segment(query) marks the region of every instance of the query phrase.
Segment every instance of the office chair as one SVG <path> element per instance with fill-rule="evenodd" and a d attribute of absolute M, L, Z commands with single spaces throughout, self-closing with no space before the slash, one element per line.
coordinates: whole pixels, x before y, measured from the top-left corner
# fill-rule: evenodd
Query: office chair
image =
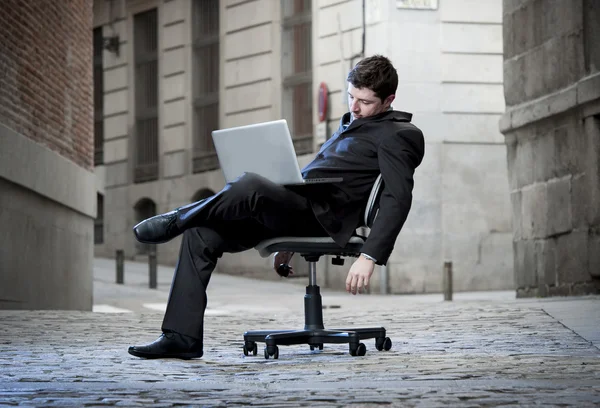
<path fill-rule="evenodd" d="M 257 342 L 267 343 L 264 349 L 265 360 L 271 357 L 278 360 L 279 352 L 278 345 L 309 344 L 311 351 L 318 347 L 321 351 L 324 343 L 335 344 L 349 344 L 349 354 L 353 356 L 364 356 L 366 352 L 366 345 L 359 340 L 375 338 L 375 346 L 378 351 L 389 350 L 393 345 L 384 328 L 325 329 L 323 324 L 322 299 L 316 277 L 316 264 L 321 256 L 328 255 L 333 255 L 332 264 L 343 265 L 343 257 L 358 257 L 366 238 L 355 234 L 344 247 L 340 247 L 329 237 L 280 237 L 262 241 L 255 247 L 262 257 L 269 257 L 273 252 L 286 251 L 300 254 L 308 263 L 309 269 L 309 281 L 304 298 L 305 318 L 305 325 L 303 330 L 274 330 L 248 331 L 244 333 L 244 341 L 243 352 L 247 356 L 251 353 L 256 356 L 258 351 Z M 381 175 L 379 175 L 371 191 L 364 213 L 364 226 L 371 227 L 377 214 L 382 187 Z"/>

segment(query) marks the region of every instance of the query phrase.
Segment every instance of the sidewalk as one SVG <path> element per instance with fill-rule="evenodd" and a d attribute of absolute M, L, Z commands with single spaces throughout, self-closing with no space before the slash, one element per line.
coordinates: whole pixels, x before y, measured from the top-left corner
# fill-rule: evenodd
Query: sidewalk
<path fill-rule="evenodd" d="M 127 345 L 149 342 L 157 338 L 173 269 L 159 268 L 158 290 L 147 289 L 147 266 L 127 262 L 124 285 L 114 284 L 114 261 L 95 260 L 95 309 L 103 312 L 32 311 L 0 311 L 0 406 L 22 405 L 39 406 L 229 406 L 247 405 L 280 407 L 293 406 L 533 406 L 600 406 L 600 297 L 516 300 L 511 292 L 456 294 L 453 302 L 442 302 L 442 295 L 396 296 L 367 295 L 351 296 L 343 292 L 323 291 L 325 325 L 331 327 L 385 326 L 394 344 L 390 352 L 377 352 L 373 340 L 366 340 L 367 354 L 363 357 L 350 357 L 346 345 L 325 345 L 323 352 L 311 352 L 307 346 L 280 346 L 279 360 L 264 360 L 260 344 L 258 356 L 245 357 L 241 351 L 244 330 L 264 328 L 302 328 L 304 280 L 260 281 L 215 274 L 211 280 L 205 335 L 205 357 L 197 360 L 140 360 L 127 354 Z"/>

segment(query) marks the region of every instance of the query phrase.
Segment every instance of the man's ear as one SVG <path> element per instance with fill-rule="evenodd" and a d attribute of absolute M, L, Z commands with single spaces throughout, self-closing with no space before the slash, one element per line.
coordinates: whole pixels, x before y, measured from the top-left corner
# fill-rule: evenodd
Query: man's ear
<path fill-rule="evenodd" d="M 386 106 L 386 108 L 389 108 L 394 100 L 395 100 L 395 94 L 392 94 L 387 97 L 384 102 L 384 106 Z"/>

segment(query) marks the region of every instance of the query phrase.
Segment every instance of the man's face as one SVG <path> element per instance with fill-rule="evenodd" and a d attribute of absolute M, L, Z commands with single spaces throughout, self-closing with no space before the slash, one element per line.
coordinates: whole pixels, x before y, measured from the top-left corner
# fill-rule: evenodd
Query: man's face
<path fill-rule="evenodd" d="M 388 110 L 396 95 L 389 95 L 383 102 L 371 89 L 365 88 L 356 88 L 349 82 L 348 89 L 348 99 L 349 109 L 354 119 L 364 118 L 376 115 Z"/>

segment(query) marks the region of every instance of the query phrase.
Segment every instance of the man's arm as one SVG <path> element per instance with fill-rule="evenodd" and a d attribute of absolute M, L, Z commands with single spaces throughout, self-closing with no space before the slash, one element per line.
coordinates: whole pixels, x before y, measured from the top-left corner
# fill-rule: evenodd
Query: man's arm
<path fill-rule="evenodd" d="M 407 218 L 412 202 L 412 191 L 414 183 L 413 177 L 416 167 L 421 163 L 424 153 L 424 139 L 421 131 L 416 128 L 409 128 L 383 140 L 379 148 L 378 157 L 383 183 L 383 189 L 379 204 L 379 211 L 370 232 L 367 240 L 363 247 L 362 252 L 376 259 L 378 264 L 386 264 L 398 235 Z"/>
<path fill-rule="evenodd" d="M 384 185 L 380 202 L 378 214 L 367 239 L 362 249 L 363 254 L 354 262 L 349 271 L 346 281 L 346 290 L 353 294 L 359 293 L 368 284 L 373 273 L 376 259 L 378 264 L 386 264 L 394 246 L 397 237 L 408 215 L 412 201 L 413 176 L 416 167 L 421 163 L 424 153 L 424 139 L 420 130 L 416 128 L 405 130 L 389 139 L 382 142 L 378 152 L 379 163 Z"/>

